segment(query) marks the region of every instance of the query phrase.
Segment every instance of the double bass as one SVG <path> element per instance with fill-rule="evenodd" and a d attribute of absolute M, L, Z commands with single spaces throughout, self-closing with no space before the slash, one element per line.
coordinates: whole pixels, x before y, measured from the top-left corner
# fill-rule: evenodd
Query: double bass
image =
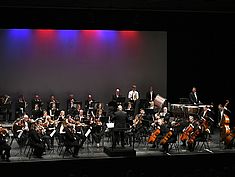
<path fill-rule="evenodd" d="M 228 115 L 224 113 L 223 112 L 223 117 L 221 119 L 219 125 L 220 123 L 220 134 L 221 140 L 225 140 L 226 137 L 231 133 L 230 128 L 230 119 Z M 228 105 L 229 101 L 227 100 L 226 99 L 226 104 L 223 106 L 226 107 Z M 224 107 L 223 109 L 225 109 Z"/>

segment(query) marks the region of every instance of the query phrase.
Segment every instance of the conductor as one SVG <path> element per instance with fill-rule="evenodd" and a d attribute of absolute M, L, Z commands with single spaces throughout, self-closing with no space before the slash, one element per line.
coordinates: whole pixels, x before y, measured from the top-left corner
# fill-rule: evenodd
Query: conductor
<path fill-rule="evenodd" d="M 116 148 L 117 143 L 118 145 L 119 140 L 121 141 L 121 145 L 124 149 L 125 142 L 124 141 L 125 131 L 128 119 L 127 112 L 123 111 L 123 109 L 122 105 L 118 105 L 117 110 L 114 114 L 113 119 L 114 122 L 113 137 L 112 147 L 115 148 Z"/>

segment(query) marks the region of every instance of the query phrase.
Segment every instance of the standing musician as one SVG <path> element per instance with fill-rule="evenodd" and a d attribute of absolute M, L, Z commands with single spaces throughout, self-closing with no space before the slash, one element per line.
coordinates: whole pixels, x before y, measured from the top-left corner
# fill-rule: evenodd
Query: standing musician
<path fill-rule="evenodd" d="M 26 109 L 28 105 L 28 104 L 24 96 L 22 95 L 20 95 L 17 101 L 16 106 L 16 117 L 18 118 L 22 116 L 26 111 Z"/>
<path fill-rule="evenodd" d="M 9 133 L 7 129 L 2 127 L 1 123 L 0 125 L 0 151 L 1 159 L 9 162 L 10 161 L 9 157 L 10 159 L 10 153 L 11 147 L 7 142 L 7 141 L 6 137 L 10 135 L 7 133 Z"/>
<path fill-rule="evenodd" d="M 39 94 L 36 93 L 36 95 L 35 93 L 31 101 L 32 103 L 32 111 L 34 109 L 36 104 L 38 105 L 39 109 L 42 109 L 42 107 L 44 103 L 43 103 L 41 98 Z"/>
<path fill-rule="evenodd" d="M 47 104 L 48 108 L 49 109 L 47 109 L 49 113 L 49 115 L 55 117 L 56 116 L 58 111 L 59 111 L 59 102 L 54 95 L 51 95 L 49 101 L 48 102 L 48 106 Z"/>
<path fill-rule="evenodd" d="M 137 108 L 137 101 L 138 101 L 140 97 L 139 93 L 136 88 L 136 87 L 135 83 L 133 86 L 132 84 L 132 88 L 128 93 L 128 98 L 131 103 L 132 103 L 134 112 L 134 116 L 136 114 L 138 109 Z"/>
<path fill-rule="evenodd" d="M 148 102 L 148 106 L 149 108 L 152 104 L 154 107 L 154 100 L 156 96 L 157 95 L 153 89 L 153 88 L 154 87 L 150 86 L 148 91 L 146 93 L 146 99 Z"/>
<path fill-rule="evenodd" d="M 213 130 L 214 122 L 214 115 L 210 108 L 208 106 L 204 106 L 206 107 L 203 107 L 203 111 L 201 112 L 199 116 L 201 117 L 202 120 L 203 118 L 203 122 L 205 126 L 205 132 L 206 130 L 209 134 L 209 139 L 211 139 L 211 134 Z"/>
<path fill-rule="evenodd" d="M 225 137 L 230 134 L 230 120 L 229 116 L 231 111 L 227 108 L 228 103 L 229 105 L 229 100 L 226 100 L 226 102 L 224 106 L 221 104 L 218 105 L 218 121 L 219 121 L 218 125 L 220 129 L 220 142 L 224 142 L 225 141 Z"/>
<path fill-rule="evenodd" d="M 189 100 L 192 105 L 196 105 L 201 104 L 201 102 L 199 98 L 199 96 L 197 92 L 197 88 L 194 86 L 189 94 Z"/>

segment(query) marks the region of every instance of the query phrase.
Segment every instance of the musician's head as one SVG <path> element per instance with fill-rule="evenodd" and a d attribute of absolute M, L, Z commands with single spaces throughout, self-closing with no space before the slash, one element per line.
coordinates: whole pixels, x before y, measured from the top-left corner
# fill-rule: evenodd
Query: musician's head
<path fill-rule="evenodd" d="M 122 105 L 118 105 L 117 110 L 120 111 L 123 109 Z"/>
<path fill-rule="evenodd" d="M 194 120 L 194 118 L 191 114 L 189 117 L 189 122 L 193 122 Z"/>

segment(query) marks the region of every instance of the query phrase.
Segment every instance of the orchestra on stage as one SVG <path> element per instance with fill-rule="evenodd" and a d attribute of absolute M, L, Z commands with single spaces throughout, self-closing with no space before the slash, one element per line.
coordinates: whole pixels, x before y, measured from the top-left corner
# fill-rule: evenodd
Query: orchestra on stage
<path fill-rule="evenodd" d="M 9 114 L 11 109 L 12 99 L 9 95 L 3 95 L 0 99 L 0 108 L 5 118 L 0 125 L 0 151 L 2 160 L 9 160 L 11 147 L 14 140 L 22 152 L 26 147 L 31 148 L 33 157 L 42 158 L 42 155 L 53 150 L 60 154 L 70 154 L 75 158 L 79 156 L 79 151 L 84 148 L 85 144 L 89 143 L 93 146 L 98 148 L 104 145 L 104 138 L 107 137 L 109 142 L 115 139 L 115 147 L 119 145 L 123 148 L 128 146 L 133 147 L 137 142 L 138 145 L 142 143 L 157 151 L 165 153 L 170 153 L 173 147 L 177 150 L 182 149 L 192 152 L 203 143 L 205 149 L 211 150 L 209 144 L 212 140 L 212 135 L 216 129 L 219 129 L 219 142 L 223 145 L 224 149 L 230 149 L 234 146 L 235 128 L 231 127 L 230 120 L 231 112 L 229 108 L 229 100 L 226 100 L 225 104 L 220 104 L 216 106 L 212 104 L 203 104 L 195 93 L 194 87 L 188 98 L 181 102 L 175 104 L 171 103 L 165 98 L 154 92 L 152 88 L 146 93 L 146 97 L 141 100 L 135 84 L 132 88 L 125 96 L 120 94 L 120 89 L 117 88 L 109 103 L 105 103 L 101 101 L 94 100 L 93 95 L 89 94 L 86 100 L 82 101 L 75 98 L 71 93 L 66 101 L 66 108 L 62 109 L 60 106 L 60 102 L 55 95 L 51 95 L 47 102 L 42 101 L 40 94 L 35 94 L 32 99 L 30 104 L 23 95 L 19 96 L 15 104 L 15 114 L 16 118 L 13 122 L 11 127 L 5 128 L 3 121 L 9 121 Z M 122 135 L 112 132 L 115 127 L 114 123 L 119 124 L 116 120 L 122 119 L 125 114 L 125 128 Z M 120 105 L 123 114 L 118 117 Z M 8 135 L 11 130 L 12 136 Z M 28 105 L 31 105 L 30 109 Z"/>

